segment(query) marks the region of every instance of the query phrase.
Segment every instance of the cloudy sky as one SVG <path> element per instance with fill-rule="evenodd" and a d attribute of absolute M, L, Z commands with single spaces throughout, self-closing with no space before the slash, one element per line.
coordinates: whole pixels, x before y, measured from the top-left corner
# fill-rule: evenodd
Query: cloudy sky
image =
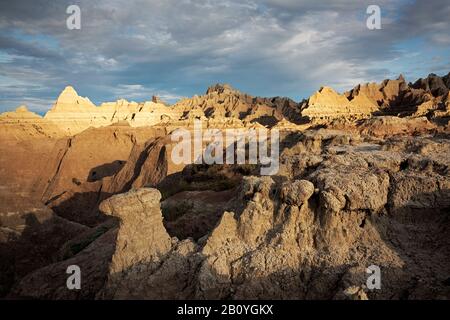
<path fill-rule="evenodd" d="M 261 96 L 288 96 L 298 101 L 308 96 L 322 85 L 330 85 L 340 91 L 348 89 L 359 83 L 397 77 L 400 72 L 410 81 L 433 72 L 442 75 L 450 72 L 450 0 L 415 1 L 411 0 L 330 1 L 304 0 L 158 0 L 27 0 L 0 0 L 0 112 L 25 104 L 35 111 L 44 112 L 50 107 L 61 90 L 67 85 L 73 85 L 81 96 L 87 96 L 95 103 L 123 98 L 138 101 L 149 100 L 154 93 L 171 102 L 181 97 L 204 93 L 209 85 L 220 82 L 229 83 L 242 91 Z M 376 4 L 381 8 L 382 30 L 369 30 L 366 26 L 367 15 L 366 11 L 368 4 Z M 67 6 L 77 4 L 81 10 L 81 30 L 69 30 L 66 26 Z"/>

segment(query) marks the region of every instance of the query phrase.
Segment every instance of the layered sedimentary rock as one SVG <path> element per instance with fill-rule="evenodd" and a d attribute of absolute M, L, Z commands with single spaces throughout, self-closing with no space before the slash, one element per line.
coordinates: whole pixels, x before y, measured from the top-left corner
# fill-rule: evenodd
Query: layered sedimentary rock
<path fill-rule="evenodd" d="M 58 138 L 64 136 L 64 131 L 60 129 L 58 125 L 51 121 L 47 121 L 37 114 L 33 112 L 30 112 L 26 106 L 22 105 L 14 111 L 0 114 L 0 140 L 21 140 L 37 138 Z"/>
<path fill-rule="evenodd" d="M 450 144 L 448 123 L 450 94 L 444 94 L 450 78 L 433 76 L 408 85 L 403 78 L 359 86 L 343 95 L 325 87 L 301 104 L 282 98 L 256 98 L 239 92 L 226 85 L 211 86 L 205 95 L 183 100 L 169 108 L 156 99 L 150 103 L 137 103 L 121 100 L 96 107 L 88 99 L 80 98 L 70 87 L 65 90 L 46 119 L 22 109 L 0 116 L 0 297 L 63 299 L 208 299 L 374 299 L 449 299 L 450 243 L 448 214 L 450 206 Z M 175 164 L 171 156 L 174 144 L 169 134 L 179 127 L 192 130 L 196 118 L 204 119 L 203 128 L 261 128 L 265 126 L 280 130 L 280 170 L 272 177 L 260 176 L 259 165 L 193 165 Z M 379 265 L 382 275 L 382 289 L 373 291 L 366 287 L 366 267 Z M 82 272 L 82 290 L 67 290 L 67 270 L 69 265 L 78 265 Z M 44 123 L 56 125 L 64 113 L 68 118 L 60 123 L 62 136 L 50 134 L 50 125 L 42 133 L 27 137 L 36 124 L 42 129 Z M 154 120 L 160 118 L 155 126 L 145 126 Z M 13 129 L 21 134 L 7 135 Z"/>
<path fill-rule="evenodd" d="M 43 166 L 39 178 L 39 188 L 43 202 L 61 215 L 72 220 L 90 225 L 101 219 L 97 211 L 98 205 L 104 198 L 119 192 L 126 191 L 137 178 L 142 182 L 141 187 L 157 176 L 156 169 L 160 169 L 165 175 L 162 164 L 156 161 L 150 166 L 149 161 L 145 162 L 145 158 L 141 153 L 140 145 L 150 142 L 166 134 L 165 130 L 149 127 L 133 128 L 129 126 L 109 126 L 100 128 L 92 128 L 72 137 L 59 140 L 54 146 L 51 152 L 56 156 Z M 160 154 L 159 149 L 150 154 L 152 160 L 156 160 Z M 146 171 L 141 168 L 146 162 L 149 167 Z M 147 174 L 151 177 L 147 180 L 141 177 Z M 136 174 L 137 170 L 142 174 Z M 130 172 L 127 168 L 132 168 Z"/>
<path fill-rule="evenodd" d="M 410 134 L 421 134 L 432 133 L 437 130 L 437 126 L 424 117 L 420 117 L 409 119 L 390 116 L 375 117 L 377 118 L 368 119 L 358 126 L 360 132 L 374 137 L 385 138 L 395 135 L 403 134 L 406 132 Z"/>
<path fill-rule="evenodd" d="M 216 224 L 197 240 L 171 238 L 162 222 L 162 214 L 159 208 L 160 194 L 156 189 L 140 189 L 108 199 L 99 206 L 103 212 L 121 219 L 109 269 L 102 276 L 104 284 L 97 292 L 96 298 L 105 298 L 260 299 L 280 298 L 301 299 L 387 298 L 391 299 L 420 298 L 425 299 L 448 298 L 450 293 L 446 284 L 449 266 L 448 208 L 450 204 L 449 158 L 450 144 L 445 136 L 410 136 L 402 132 L 385 140 L 375 140 L 370 134 L 321 129 L 289 134 L 280 159 L 281 169 L 278 178 L 245 176 Z M 48 272 L 60 270 L 69 262 L 83 261 L 88 255 L 102 266 L 106 265 L 104 251 L 91 253 L 105 239 L 99 238 L 71 259 L 33 272 L 15 287 L 14 293 L 36 297 L 60 297 L 62 291 L 56 283 L 42 291 Z M 382 271 L 382 289 L 371 291 L 365 287 L 367 276 L 366 267 L 378 265 Z M 78 294 L 92 295 L 92 288 Z M 190 197 L 201 196 L 191 192 Z"/>
<path fill-rule="evenodd" d="M 8 121 L 6 120 L 12 121 L 17 120 L 15 121 L 21 120 L 25 120 L 31 122 L 33 122 L 41 118 L 40 116 L 35 113 L 29 111 L 27 107 L 24 105 L 18 107 L 15 111 L 11 112 L 7 112 L 0 114 L 0 119 L 3 121 Z"/>
<path fill-rule="evenodd" d="M 98 112 L 110 116 L 110 122 L 115 123 L 121 121 L 127 121 L 130 125 L 135 127 L 146 126 L 150 126 L 162 122 L 166 122 L 172 120 L 177 120 L 180 118 L 181 114 L 174 109 L 157 100 L 158 102 L 153 101 L 140 103 L 134 102 L 129 102 L 123 99 L 121 99 L 115 102 L 105 103 L 99 105 Z"/>
<path fill-rule="evenodd" d="M 93 114 L 97 107 L 87 98 L 80 97 L 72 86 L 67 86 L 61 93 L 52 107 L 45 115 L 45 119 L 52 120 L 63 130 L 68 134 L 75 134 L 95 125 L 93 123 Z M 106 124 L 107 119 L 103 119 L 102 125 Z"/>
<path fill-rule="evenodd" d="M 143 273 L 151 274 L 158 267 L 162 257 L 170 250 L 172 245 L 170 237 L 163 226 L 160 205 L 161 194 L 155 189 L 141 189 L 112 197 L 102 203 L 99 209 L 103 212 L 120 219 L 120 223 L 116 243 L 116 248 L 110 264 L 108 278 L 104 289 L 101 294 L 103 297 L 121 299 L 134 297 L 139 298 L 142 293 L 138 290 L 141 285 Z"/>
<path fill-rule="evenodd" d="M 323 87 L 311 96 L 307 101 L 302 104 L 301 115 L 307 117 L 313 120 L 316 119 L 327 120 L 340 117 L 366 117 L 378 111 L 378 106 L 362 92 L 361 92 L 351 98 L 353 99 L 349 101 L 345 95 L 341 95 L 329 87 Z"/>
<path fill-rule="evenodd" d="M 194 119 L 200 119 L 206 122 L 208 127 L 249 127 L 256 125 L 272 127 L 280 123 L 279 128 L 285 126 L 284 120 L 296 125 L 310 123 L 325 123 L 338 118 L 356 119 L 369 117 L 373 115 L 384 115 L 438 118 L 449 117 L 446 110 L 448 91 L 449 75 L 442 77 L 431 74 L 426 78 L 417 80 L 414 84 L 406 82 L 403 76 L 395 80 L 385 80 L 380 83 L 369 83 L 359 85 L 342 95 L 327 87 L 322 88 L 308 99 L 300 103 L 282 97 L 268 98 L 254 97 L 234 89 L 230 85 L 217 84 L 208 88 L 205 95 L 184 98 L 172 106 L 167 105 L 155 97 L 150 102 L 129 102 L 123 99 L 112 102 L 106 102 L 97 107 L 87 98 L 80 97 L 72 87 L 66 87 L 43 119 L 38 120 L 37 115 L 33 115 L 22 108 L 15 112 L 0 115 L 1 129 L 13 137 L 46 135 L 52 137 L 60 137 L 64 135 L 73 135 L 92 127 L 102 127 L 110 125 L 128 125 L 135 127 L 158 125 L 165 126 L 171 130 L 180 127 L 190 127 Z"/>
<path fill-rule="evenodd" d="M 223 119 L 232 118 L 241 120 L 245 122 L 257 122 L 266 125 L 273 125 L 277 122 L 285 117 L 294 122 L 299 121 L 298 105 L 293 101 L 286 98 L 262 98 L 254 97 L 242 93 L 228 85 L 217 84 L 209 88 L 205 95 L 181 100 L 172 107 L 183 112 L 183 118 L 202 118 Z"/>
<path fill-rule="evenodd" d="M 147 102 L 143 103 L 131 102 L 121 99 L 115 102 L 104 103 L 97 107 L 87 98 L 80 97 L 72 87 L 68 86 L 61 93 L 53 107 L 46 113 L 45 118 L 54 122 L 69 135 L 78 133 L 90 127 L 100 127 L 118 123 L 125 121 L 131 126 L 137 127 L 142 126 L 151 126 L 167 119 L 177 119 L 181 116 L 172 109 L 161 103 Z"/>
<path fill-rule="evenodd" d="M 422 116 L 434 110 L 439 108 L 440 103 L 444 100 L 448 93 L 449 87 L 449 75 L 441 77 L 431 73 L 427 78 L 417 80 L 414 84 L 406 82 L 404 78 L 401 74 L 397 80 L 391 80 L 387 79 L 379 84 L 375 83 L 370 83 L 357 86 L 350 91 L 345 93 L 350 100 L 359 94 L 363 93 L 379 106 L 382 112 L 387 115 L 416 116 Z"/>
<path fill-rule="evenodd" d="M 361 93 L 367 96 L 372 101 L 382 108 L 384 108 L 400 104 L 402 98 L 406 90 L 408 90 L 408 86 L 403 76 L 401 74 L 398 79 L 394 80 L 387 79 L 378 84 L 379 83 L 370 83 L 362 84 L 358 85 L 350 91 L 344 94 L 350 99 L 352 99 Z"/>

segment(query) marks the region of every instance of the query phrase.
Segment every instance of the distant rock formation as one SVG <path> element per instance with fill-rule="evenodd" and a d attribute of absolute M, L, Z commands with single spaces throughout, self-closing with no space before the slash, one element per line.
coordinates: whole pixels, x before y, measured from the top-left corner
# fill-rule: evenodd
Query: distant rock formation
<path fill-rule="evenodd" d="M 229 84 L 217 84 L 208 88 L 205 95 L 183 99 L 173 106 L 176 109 L 182 111 L 184 119 L 200 118 L 215 119 L 237 119 L 247 123 L 257 122 L 263 125 L 272 126 L 285 117 L 294 123 L 300 120 L 298 104 L 287 98 L 264 98 L 254 97 L 234 89 Z"/>
<path fill-rule="evenodd" d="M 159 123 L 164 117 L 179 118 L 179 114 L 174 114 L 174 110 L 161 103 L 149 102 L 140 103 L 134 102 L 129 102 L 124 99 L 120 99 L 115 102 L 110 102 L 104 103 L 97 107 L 87 98 L 80 97 L 72 87 L 69 86 L 64 89 L 51 109 L 46 114 L 44 118 L 54 122 L 69 135 L 73 135 L 82 131 L 90 127 L 99 127 L 106 126 L 123 121 L 127 121 L 132 127 L 149 126 Z"/>
<path fill-rule="evenodd" d="M 18 107 L 15 111 L 7 112 L 0 114 L 0 140 L 20 140 L 24 139 L 48 137 L 49 138 L 58 138 L 64 136 L 64 132 L 54 122 L 43 119 L 40 115 L 28 110 L 28 108 L 24 105 Z"/>
<path fill-rule="evenodd" d="M 72 112 L 76 113 L 94 111 L 96 106 L 87 98 L 80 97 L 72 86 L 67 86 L 60 94 L 50 112 Z"/>
<path fill-rule="evenodd" d="M 430 92 L 434 97 L 441 96 L 445 96 L 448 94 L 450 86 L 450 73 L 444 77 L 440 77 L 435 74 L 431 74 L 425 79 L 421 78 L 416 81 L 411 87 L 417 89 L 421 89 L 427 92 Z"/>
<path fill-rule="evenodd" d="M 357 95 L 362 94 L 366 95 L 369 99 L 381 108 L 385 108 L 391 106 L 396 105 L 401 102 L 400 98 L 403 96 L 403 92 L 407 90 L 408 86 L 404 79 L 404 78 L 401 74 L 397 80 L 385 80 L 379 84 L 375 83 L 370 83 L 359 85 L 344 94 L 350 99 L 354 99 Z"/>
<path fill-rule="evenodd" d="M 80 97 L 72 86 L 68 86 L 63 90 L 52 107 L 41 120 L 34 114 L 22 107 L 14 112 L 6 112 L 0 116 L 1 123 L 36 123 L 46 136 L 72 136 L 91 127 L 102 127 L 112 125 L 138 127 L 160 125 L 170 130 L 179 127 L 192 127 L 193 120 L 200 119 L 206 121 L 206 126 L 219 128 L 264 126 L 270 128 L 276 126 L 280 128 L 292 126 L 284 121 L 297 125 L 309 125 L 325 124 L 344 118 L 351 120 L 367 118 L 376 115 L 445 118 L 449 116 L 446 108 L 450 82 L 450 73 L 442 78 L 432 73 L 427 77 L 408 84 L 402 74 L 395 80 L 386 79 L 380 83 L 368 83 L 359 85 L 341 95 L 329 87 L 323 87 L 307 99 L 299 103 L 284 97 L 265 98 L 252 96 L 241 92 L 226 84 L 216 84 L 208 88 L 205 94 L 182 99 L 173 105 L 167 105 L 158 96 L 153 96 L 151 101 L 137 102 L 122 99 L 112 102 L 106 102 L 97 107 L 87 98 Z M 28 131 L 24 136 L 36 134 Z M 20 129 L 14 136 L 21 136 Z M 46 132 L 48 126 L 51 132 Z"/>
<path fill-rule="evenodd" d="M 382 114 L 388 115 L 401 116 L 422 116 L 438 108 L 440 103 L 445 99 L 450 87 L 450 72 L 447 76 L 441 77 L 431 73 L 427 78 L 418 80 L 413 84 L 407 84 L 403 76 L 401 74 L 396 81 L 387 79 L 378 84 L 374 83 L 365 84 L 357 86 L 345 94 L 349 99 L 353 99 L 357 95 L 364 93 L 367 97 L 378 105 Z"/>
<path fill-rule="evenodd" d="M 329 87 L 323 87 L 315 93 L 302 105 L 301 112 L 302 116 L 306 116 L 313 120 L 316 119 L 324 119 L 328 120 L 339 117 L 350 117 L 354 116 L 359 117 L 367 117 L 379 110 L 377 105 L 363 92 L 359 92 L 351 97 L 350 101 L 345 95 L 341 95 Z"/>
<path fill-rule="evenodd" d="M 154 96 L 156 95 L 152 96 L 152 102 L 158 104 L 162 104 L 167 105 L 167 103 L 162 100 L 159 96 Z"/>
<path fill-rule="evenodd" d="M 0 120 L 4 121 L 11 120 L 22 120 L 36 121 L 36 119 L 41 119 L 42 117 L 32 111 L 31 113 L 25 105 L 21 105 L 14 110 L 16 111 L 8 112 L 7 112 L 0 114 Z"/>

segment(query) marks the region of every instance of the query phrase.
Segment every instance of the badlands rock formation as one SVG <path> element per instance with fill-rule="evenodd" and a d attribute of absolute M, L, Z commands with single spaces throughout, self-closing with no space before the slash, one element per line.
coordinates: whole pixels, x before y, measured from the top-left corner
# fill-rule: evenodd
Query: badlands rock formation
<path fill-rule="evenodd" d="M 303 106 L 301 112 L 302 115 L 313 119 L 316 118 L 327 119 L 345 116 L 346 117 L 350 117 L 354 116 L 359 117 L 366 117 L 378 111 L 378 105 L 365 94 L 366 93 L 360 92 L 353 96 L 350 102 L 345 95 L 340 95 L 331 88 L 327 87 L 322 87 L 319 91 L 313 94 Z"/>
<path fill-rule="evenodd" d="M 46 113 L 45 118 L 54 122 L 69 135 L 75 134 L 85 130 L 90 127 L 101 127 L 120 123 L 125 121 L 131 126 L 137 127 L 142 126 L 150 126 L 158 123 L 165 119 L 179 119 L 179 114 L 161 102 L 156 103 L 152 101 L 143 103 L 129 102 L 123 99 L 113 102 L 104 103 L 97 107 L 87 98 L 80 97 L 73 87 L 69 86 L 64 89 L 51 109 Z"/>
<path fill-rule="evenodd" d="M 35 138 L 52 137 L 58 138 L 59 137 L 63 137 L 65 134 L 55 122 L 47 121 L 37 114 L 28 110 L 26 106 L 23 105 L 18 107 L 15 111 L 7 112 L 0 114 L 0 140 L 19 140 Z"/>
<path fill-rule="evenodd" d="M 419 108 L 425 111 L 431 111 L 442 108 L 442 102 L 445 101 L 449 90 L 449 83 L 450 73 L 442 78 L 431 73 L 427 78 L 417 80 L 414 84 L 410 83 L 408 85 L 401 74 L 397 80 L 385 80 L 380 84 L 374 83 L 359 85 L 344 95 L 351 99 L 362 93 L 378 104 L 384 114 L 391 115 L 409 116 L 414 114 Z"/>
<path fill-rule="evenodd" d="M 206 95 L 198 96 L 188 99 L 184 99 L 175 104 L 174 108 L 181 110 L 183 114 L 183 118 L 193 118 L 197 117 L 217 120 L 226 119 L 238 119 L 248 123 L 254 122 L 258 122 L 264 125 L 274 125 L 285 117 L 295 122 L 300 120 L 297 104 L 292 100 L 285 98 L 259 98 L 244 94 L 234 89 L 227 84 L 223 85 L 218 84 L 208 88 Z"/>
<path fill-rule="evenodd" d="M 432 76 L 407 84 L 403 78 L 358 86 L 343 95 L 326 86 L 301 103 L 285 98 L 258 98 L 240 92 L 227 85 L 212 85 L 204 95 L 182 100 L 170 107 L 154 97 L 151 102 L 129 102 L 121 100 L 96 106 L 67 86 L 44 118 L 22 108 L 0 115 L 0 298 L 72 299 L 450 299 L 450 177 L 449 76 Z M 270 128 L 280 130 L 280 169 L 274 176 L 260 176 L 259 165 L 175 164 L 170 156 L 174 146 L 170 133 L 177 128 L 192 129 L 194 119 L 203 119 L 206 128 Z M 67 266 L 78 265 L 82 271 L 82 290 L 67 290 Z M 366 285 L 366 268 L 373 265 L 380 267 L 383 285 L 380 290 L 370 290 Z"/>
<path fill-rule="evenodd" d="M 11 112 L 7 112 L 0 114 L 0 119 L 4 120 L 5 121 L 10 120 L 12 123 L 15 119 L 18 123 L 21 120 L 25 122 L 25 121 L 32 122 L 36 121 L 36 120 L 41 118 L 40 116 L 34 113 L 29 111 L 27 107 L 24 105 L 18 107 L 15 111 Z"/>

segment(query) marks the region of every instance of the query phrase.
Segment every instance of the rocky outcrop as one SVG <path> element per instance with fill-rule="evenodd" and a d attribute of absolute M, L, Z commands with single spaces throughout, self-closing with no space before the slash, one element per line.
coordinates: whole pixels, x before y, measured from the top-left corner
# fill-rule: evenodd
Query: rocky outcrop
<path fill-rule="evenodd" d="M 0 139 L 0 215 L 7 215 L 14 216 L 15 213 L 20 214 L 29 213 L 30 208 L 38 207 L 42 204 L 40 200 L 45 187 L 48 182 L 45 178 L 46 172 L 44 168 L 55 159 L 56 155 L 52 151 L 55 145 L 55 140 L 44 135 L 40 135 L 40 138 L 35 136 L 28 138 L 21 137 Z"/>
<path fill-rule="evenodd" d="M 137 189 L 146 186 L 154 186 L 163 180 L 167 175 L 172 174 L 182 169 L 182 167 L 172 165 L 171 156 L 171 143 L 169 138 L 159 138 L 148 140 L 146 143 L 134 145 L 127 160 L 125 165 L 114 175 L 104 180 L 102 190 L 110 194 L 121 193 L 133 189 Z"/>
<path fill-rule="evenodd" d="M 61 261 L 51 264 L 33 272 L 22 279 L 14 288 L 10 294 L 11 298 L 20 297 L 54 299 L 80 299 L 109 298 L 120 299 L 136 297 L 145 297 L 143 290 L 147 289 L 147 281 L 142 281 L 142 275 L 149 275 L 158 269 L 161 260 L 172 247 L 172 240 L 164 228 L 159 203 L 161 196 L 158 190 L 152 189 L 141 189 L 112 197 L 104 201 L 100 207 L 102 212 L 119 220 L 118 230 L 111 223 L 102 230 L 98 229 L 85 233 L 84 237 L 71 235 L 75 239 L 68 242 L 70 246 L 66 245 L 62 248 L 72 248 L 81 246 L 78 252 L 72 253 L 68 257 L 64 255 L 60 257 Z M 81 290 L 69 290 L 66 283 L 68 277 L 67 268 L 72 265 L 79 266 L 81 273 Z M 150 296 L 155 299 L 159 297 L 155 294 Z M 182 250 L 179 245 L 175 252 Z"/>
<path fill-rule="evenodd" d="M 162 103 L 148 102 L 139 103 L 135 102 L 129 102 L 123 99 L 109 103 L 104 103 L 97 107 L 87 98 L 80 97 L 72 87 L 68 86 L 62 92 L 53 106 L 45 115 L 45 119 L 53 121 L 56 125 L 68 135 L 73 135 L 92 127 L 101 127 L 119 123 L 124 121 L 128 122 L 130 126 L 137 127 L 154 125 L 159 123 L 166 117 L 173 119 L 178 119 L 181 115 L 171 108 Z"/>
<path fill-rule="evenodd" d="M 52 121 L 56 124 L 69 135 L 72 135 L 80 132 L 94 125 L 93 120 L 93 114 L 96 110 L 96 106 L 87 98 L 80 97 L 72 86 L 67 86 L 61 93 L 52 107 L 46 114 L 44 118 Z M 102 119 L 102 123 L 98 125 L 106 125 L 106 119 Z"/>
<path fill-rule="evenodd" d="M 349 164 L 343 162 L 342 166 L 336 166 L 332 169 L 319 169 L 310 176 L 310 177 L 321 191 L 319 196 L 320 203 L 326 211 L 335 212 L 339 212 L 343 210 L 367 210 L 375 213 L 383 209 L 387 201 L 388 190 L 389 186 L 389 177 L 386 173 L 369 170 L 364 168 L 355 170 L 353 163 Z M 378 190 L 375 195 L 372 190 Z"/>
<path fill-rule="evenodd" d="M 205 95 L 182 99 L 172 106 L 167 105 L 156 97 L 152 97 L 152 101 L 144 102 L 130 102 L 124 99 L 120 99 L 114 102 L 106 102 L 97 107 L 87 98 L 80 97 L 73 87 L 68 86 L 62 92 L 52 107 L 41 121 L 34 116 L 22 109 L 15 113 L 6 113 L 0 117 L 0 122 L 7 122 L 33 123 L 33 128 L 28 129 L 49 136 L 74 135 L 92 127 L 102 127 L 112 125 L 128 125 L 132 127 L 159 125 L 171 128 L 190 126 L 193 119 L 202 119 L 211 127 L 223 128 L 240 127 L 250 127 L 255 124 L 271 128 L 281 122 L 280 129 L 287 124 L 282 121 L 287 121 L 295 125 L 328 123 L 338 118 L 345 118 L 353 120 L 369 117 L 374 114 L 398 116 L 427 116 L 432 118 L 448 116 L 442 108 L 445 103 L 448 92 L 449 75 L 442 77 L 431 74 L 427 78 L 418 80 L 413 84 L 407 84 L 402 74 L 395 80 L 387 79 L 380 83 L 369 83 L 359 85 L 342 95 L 325 86 L 302 103 L 297 103 L 290 99 L 280 97 L 268 98 L 254 97 L 234 89 L 228 84 L 217 84 L 208 88 Z M 9 130 L 18 128 L 9 126 Z M 293 129 L 291 125 L 286 130 Z"/>
<path fill-rule="evenodd" d="M 313 94 L 307 101 L 303 103 L 301 110 L 301 115 L 307 117 L 313 121 L 316 120 L 330 120 L 341 117 L 367 117 L 378 110 L 378 106 L 363 93 L 353 96 L 350 102 L 345 95 L 341 95 L 329 87 L 322 87 L 319 91 Z"/>
<path fill-rule="evenodd" d="M 288 99 L 251 97 L 225 85 L 211 86 L 205 95 L 183 100 L 174 106 L 154 107 L 160 102 L 138 103 L 121 100 L 96 107 L 67 87 L 50 114 L 75 115 L 62 125 L 79 129 L 89 124 L 111 124 L 104 127 L 84 129 L 81 133 L 56 139 L 46 132 L 37 139 L 2 139 L 0 145 L 0 296 L 9 298 L 88 299 L 449 299 L 448 279 L 450 255 L 449 219 L 450 161 L 448 114 L 450 95 L 441 95 L 442 83 L 447 86 L 448 76 L 438 79 L 434 75 L 411 86 L 402 78 L 377 84 L 362 85 L 343 95 L 325 87 L 300 105 Z M 195 118 L 205 119 L 204 128 L 259 128 L 267 126 L 280 131 L 280 170 L 272 177 L 258 176 L 260 167 L 253 165 L 175 165 L 171 158 L 173 143 L 169 133 L 180 127 L 192 130 Z M 30 128 L 34 123 L 54 121 L 40 118 L 21 108 L 15 112 L 0 116 L 0 130 Z M 367 266 L 380 266 L 383 288 L 374 291 L 366 287 Z M 67 290 L 67 266 L 78 265 L 82 273 L 81 290 Z M 165 110 L 173 110 L 174 118 L 165 113 L 164 121 L 150 127 L 141 127 L 157 118 Z"/>
<path fill-rule="evenodd" d="M 191 118 L 226 119 L 238 119 L 248 123 L 253 122 L 257 122 L 264 125 L 273 126 L 284 117 L 295 123 L 301 120 L 298 111 L 298 105 L 292 100 L 285 98 L 261 98 L 255 97 L 242 93 L 228 85 L 217 84 L 208 88 L 205 95 L 180 100 L 173 107 L 183 113 L 183 118 L 187 119 Z"/>
<path fill-rule="evenodd" d="M 358 85 L 354 88 L 344 94 L 350 99 L 354 99 L 357 95 L 362 94 L 366 95 L 369 99 L 383 109 L 385 108 L 397 106 L 403 104 L 403 100 L 404 96 L 408 90 L 408 85 L 401 74 L 396 80 L 387 79 L 378 84 L 379 83 L 369 83 Z"/>
<path fill-rule="evenodd" d="M 111 126 L 86 130 L 75 136 L 59 140 L 55 145 L 51 153 L 55 155 L 53 159 L 43 166 L 39 176 L 42 202 L 51 207 L 58 214 L 70 220 L 91 225 L 97 223 L 101 217 L 98 212 L 98 204 L 107 197 L 118 192 L 124 192 L 129 190 L 124 188 L 110 190 L 103 181 L 116 176 L 126 165 L 134 167 L 135 163 L 127 163 L 130 154 L 135 147 L 147 141 L 163 135 L 165 131 L 149 127 L 134 129 L 128 126 Z M 130 180 L 134 175 L 134 171 L 129 178 Z"/>
<path fill-rule="evenodd" d="M 184 239 L 191 238 L 198 240 L 209 233 L 216 225 L 221 218 L 224 211 L 229 210 L 233 205 L 232 200 L 235 194 L 234 189 L 229 190 L 217 191 L 212 190 L 196 191 L 184 191 L 178 192 L 164 200 L 161 204 L 161 208 L 164 216 L 164 224 L 168 232 L 179 239 Z"/>
<path fill-rule="evenodd" d="M 345 94 L 350 100 L 361 93 L 365 94 L 368 98 L 379 106 L 382 114 L 388 115 L 413 116 L 418 117 L 423 116 L 432 111 L 439 108 L 440 101 L 445 100 L 449 90 L 448 81 L 449 76 L 440 77 L 434 74 L 430 74 L 427 78 L 417 80 L 414 84 L 406 82 L 401 74 L 397 80 L 391 80 L 387 79 L 379 84 L 375 83 L 370 83 L 357 86 Z"/>
<path fill-rule="evenodd" d="M 448 93 L 450 88 L 448 80 L 450 76 L 450 72 L 447 76 L 440 77 L 435 74 L 431 74 L 427 77 L 418 79 L 415 83 L 410 86 L 416 89 L 421 89 L 427 92 L 429 92 L 435 97 L 442 96 L 446 96 Z"/>
<path fill-rule="evenodd" d="M 33 112 L 30 112 L 26 106 L 24 105 L 23 105 L 16 108 L 15 111 L 11 112 L 7 112 L 0 114 L 0 118 L 2 121 L 11 120 L 9 121 L 18 120 L 27 120 L 31 122 L 38 120 L 36 119 L 41 119 L 41 117 L 37 114 Z"/>
<path fill-rule="evenodd" d="M 363 134 L 376 137 L 388 137 L 393 135 L 404 134 L 402 135 L 417 134 L 431 132 L 436 131 L 437 126 L 429 121 L 426 117 L 421 117 L 409 119 L 389 116 L 382 116 L 369 119 L 359 125 L 359 131 Z"/>
<path fill-rule="evenodd" d="M 0 114 L 0 141 L 11 140 L 18 141 L 31 139 L 54 138 L 59 138 L 64 136 L 64 132 L 54 123 L 46 120 L 34 112 L 30 112 L 26 106 L 22 105 L 14 111 Z"/>
<path fill-rule="evenodd" d="M 107 214 L 120 219 L 119 231 L 117 237 L 116 248 L 109 267 L 108 278 L 101 296 L 116 299 L 139 297 L 139 288 L 142 284 L 142 275 L 151 273 L 158 268 L 162 258 L 171 248 L 171 239 L 164 228 L 159 204 L 161 196 L 157 189 L 140 189 L 128 193 L 115 196 L 104 201 L 100 206 L 100 210 Z"/>
<path fill-rule="evenodd" d="M 229 200 L 216 224 L 200 238 L 179 240 L 167 232 L 163 222 L 159 190 L 145 188 L 112 197 L 102 203 L 100 210 L 121 220 L 110 259 L 103 250 L 95 255 L 91 252 L 101 244 L 109 232 L 67 261 L 37 270 L 20 282 L 14 292 L 21 296 L 46 297 L 63 297 L 62 293 L 50 284 L 40 290 L 49 272 L 57 272 L 69 263 L 82 263 L 88 256 L 102 266 L 110 262 L 103 276 L 97 275 L 97 279 L 107 279 L 104 286 L 97 291 L 96 298 L 185 299 L 398 299 L 426 299 L 449 298 L 450 292 L 445 284 L 448 277 L 449 246 L 448 227 L 449 188 L 450 144 L 447 139 L 437 136 L 393 136 L 386 140 L 354 135 L 349 132 L 321 129 L 298 133 L 291 133 L 282 153 L 280 176 L 274 177 L 245 176 Z M 382 274 L 382 289 L 370 290 L 365 286 L 367 278 L 366 268 L 372 265 L 380 266 Z M 200 192 L 181 192 L 162 203 L 164 212 L 171 204 L 194 198 L 201 202 Z M 189 209 L 175 213 L 191 215 L 201 209 L 201 204 L 193 203 Z M 99 281 L 94 281 L 95 286 L 80 292 L 78 297 L 91 296 L 94 288 L 99 288 Z M 295 164 L 284 162 L 285 157 L 306 160 Z"/>

